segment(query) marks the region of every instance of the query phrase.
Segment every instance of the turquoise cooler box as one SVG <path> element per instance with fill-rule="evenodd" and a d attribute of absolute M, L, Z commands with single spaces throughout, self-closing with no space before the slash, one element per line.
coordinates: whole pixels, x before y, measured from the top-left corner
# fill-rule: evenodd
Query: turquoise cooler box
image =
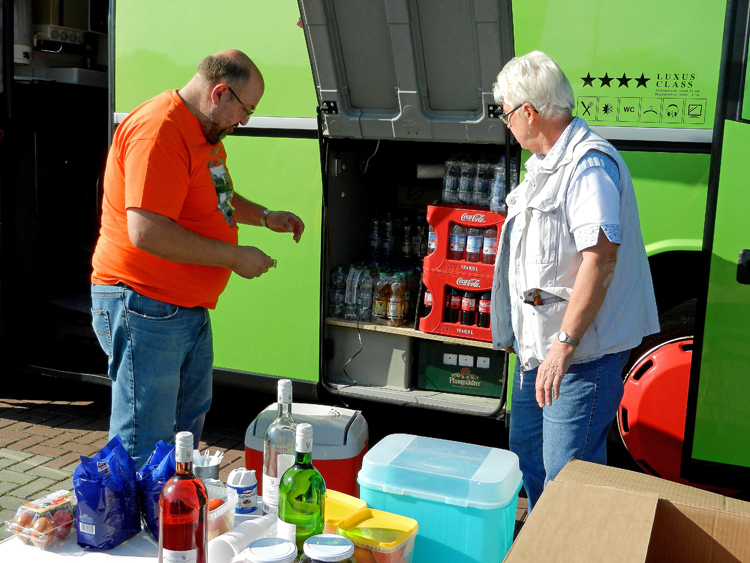
<path fill-rule="evenodd" d="M 419 522 L 412 563 L 500 563 L 512 545 L 518 495 L 522 483 L 517 456 L 510 451 L 450 441 L 403 434 L 393 434 L 382 439 L 365 456 L 358 477 L 361 498 L 372 508 L 412 518 Z"/>

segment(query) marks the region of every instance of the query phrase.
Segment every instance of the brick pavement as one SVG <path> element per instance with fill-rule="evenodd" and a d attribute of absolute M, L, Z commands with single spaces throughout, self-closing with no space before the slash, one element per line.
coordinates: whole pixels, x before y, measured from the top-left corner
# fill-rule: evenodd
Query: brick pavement
<path fill-rule="evenodd" d="M 107 443 L 109 402 L 107 387 L 42 377 L 23 375 L 24 383 L 0 395 L 0 524 L 13 518 L 18 507 L 28 501 L 60 489 L 73 490 L 72 475 L 81 455 L 91 456 Z M 225 451 L 220 470 L 220 478 L 226 482 L 230 470 L 244 465 L 244 428 L 227 428 L 209 414 L 200 448 Z M 0 539 L 6 538 L 9 534 L 4 527 L 0 530 Z M 84 400 L 76 400 L 77 395 L 85 396 Z"/>

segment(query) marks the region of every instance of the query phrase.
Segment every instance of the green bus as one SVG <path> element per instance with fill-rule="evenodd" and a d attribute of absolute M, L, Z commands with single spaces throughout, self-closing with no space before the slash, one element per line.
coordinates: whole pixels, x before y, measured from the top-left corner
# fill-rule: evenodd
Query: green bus
<path fill-rule="evenodd" d="M 232 182 L 239 193 L 270 208 L 291 208 L 308 226 L 299 246 L 259 229 L 240 229 L 240 242 L 260 247 L 278 261 L 278 269 L 251 282 L 234 276 L 212 315 L 217 383 L 272 393 L 279 378 L 293 378 L 296 398 L 337 396 L 488 417 L 506 417 L 507 373 L 515 358 L 491 350 L 489 343 L 329 317 L 330 268 L 360 262 L 368 253 L 368 227 L 372 211 L 404 210 L 418 214 L 440 198 L 444 162 L 458 152 L 478 158 L 526 159 L 500 120 L 491 92 L 495 76 L 510 57 L 539 49 L 555 58 L 573 83 L 577 113 L 620 150 L 633 176 L 663 330 L 640 346 L 623 375 L 627 393 L 616 424 L 627 446 L 644 471 L 709 488 L 742 489 L 750 476 L 750 346 L 750 224 L 742 210 L 750 160 L 741 156 L 750 135 L 747 95 L 748 1 L 538 0 L 531 2 L 504 0 L 217 0 L 210 3 L 191 0 L 19 0 L 3 3 L 2 84 L 0 119 L 0 212 L 2 216 L 2 340 L 7 361 L 26 371 L 106 383 L 106 362 L 90 326 L 89 263 L 98 232 L 103 168 L 111 134 L 123 117 L 146 99 L 186 84 L 203 56 L 230 47 L 248 52 L 264 73 L 267 92 L 253 117 L 225 140 Z M 477 363 L 490 367 L 483 392 L 456 390 L 433 378 Z M 443 365 L 447 355 L 469 363 Z"/>

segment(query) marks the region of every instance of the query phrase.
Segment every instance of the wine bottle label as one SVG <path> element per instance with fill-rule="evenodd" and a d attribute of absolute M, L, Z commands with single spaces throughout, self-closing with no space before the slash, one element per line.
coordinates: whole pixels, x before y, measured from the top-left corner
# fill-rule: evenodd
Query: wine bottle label
<path fill-rule="evenodd" d="M 195 549 L 184 551 L 175 551 L 164 548 L 162 551 L 162 556 L 161 561 L 164 563 L 197 563 L 197 549 Z"/>
<path fill-rule="evenodd" d="M 278 499 L 280 478 L 272 477 L 264 473 L 262 479 L 263 491 L 262 499 L 263 503 L 263 512 L 267 514 L 270 513 L 278 514 Z"/>
<path fill-rule="evenodd" d="M 291 542 L 296 542 L 296 525 L 285 522 L 279 518 L 277 521 L 277 531 L 278 537 L 285 539 Z"/>

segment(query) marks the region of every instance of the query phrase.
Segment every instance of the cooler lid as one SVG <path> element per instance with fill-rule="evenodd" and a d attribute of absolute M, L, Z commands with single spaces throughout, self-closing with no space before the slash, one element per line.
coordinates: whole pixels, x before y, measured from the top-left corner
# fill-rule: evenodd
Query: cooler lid
<path fill-rule="evenodd" d="M 450 441 L 404 434 L 392 434 L 384 438 L 365 454 L 359 476 L 359 482 L 361 486 L 391 494 L 412 496 L 458 506 L 485 509 L 501 508 L 514 500 L 519 490 L 522 476 L 519 467 L 518 457 L 510 451 Z"/>
<path fill-rule="evenodd" d="M 313 459 L 347 459 L 355 456 L 364 449 L 369 437 L 367 424 L 360 411 L 324 405 L 301 403 L 293 403 L 291 408 L 293 417 L 297 423 L 310 423 L 313 427 Z M 246 446 L 262 451 L 262 447 L 265 430 L 276 417 L 278 408 L 277 403 L 273 403 L 264 409 L 249 426 L 246 433 Z"/>
<path fill-rule="evenodd" d="M 510 4 L 503 0 L 375 0 L 368 2 L 353 2 L 349 0 L 298 0 L 321 111 L 323 135 L 332 137 L 378 139 L 402 139 L 465 142 L 503 142 L 506 130 L 499 118 L 503 111 L 494 102 L 492 88 L 497 75 L 513 53 Z"/>

